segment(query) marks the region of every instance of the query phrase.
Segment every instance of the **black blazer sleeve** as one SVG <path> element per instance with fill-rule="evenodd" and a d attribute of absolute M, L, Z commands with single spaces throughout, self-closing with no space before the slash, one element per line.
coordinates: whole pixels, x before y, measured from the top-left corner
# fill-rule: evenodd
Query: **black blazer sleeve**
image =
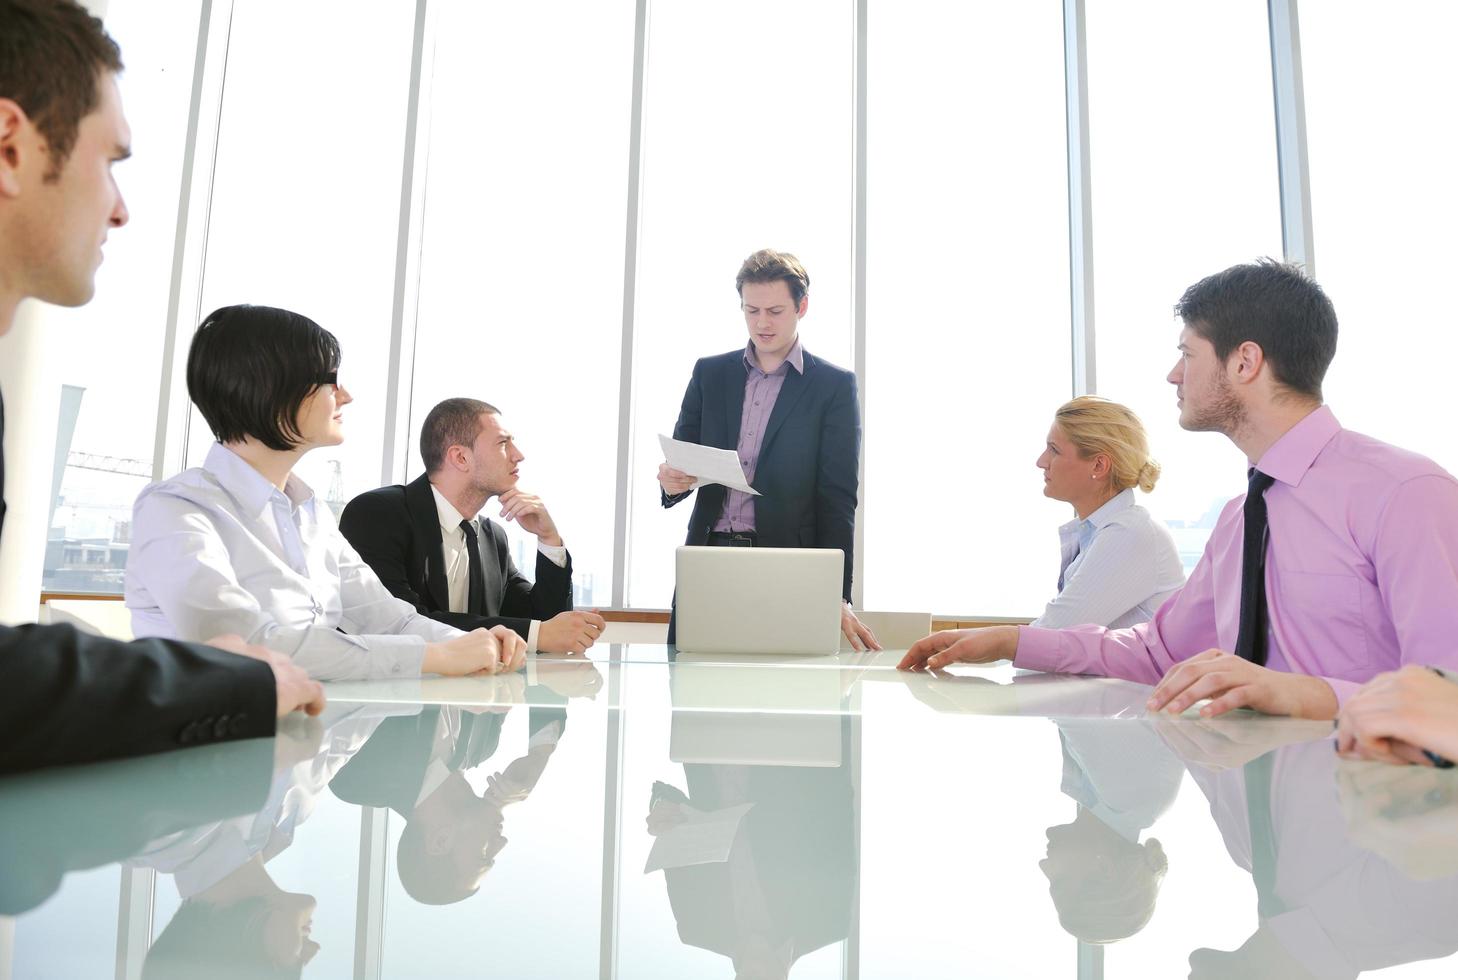
<path fill-rule="evenodd" d="M 391 717 L 381 723 L 361 748 L 341 768 L 329 784 L 332 794 L 344 802 L 367 806 L 389 807 L 406 816 L 412 811 L 424 779 L 442 712 L 439 706 L 427 706 L 416 715 Z"/>
<path fill-rule="evenodd" d="M 841 549 L 844 553 L 843 597 L 848 603 L 851 597 L 855 522 L 858 487 L 858 467 L 861 431 L 856 382 L 854 374 L 844 373 L 826 408 L 817 464 L 816 526 L 821 547 Z"/>
<path fill-rule="evenodd" d="M 535 567 L 536 578 L 535 585 L 516 567 L 510 556 L 505 530 L 494 523 L 483 519 L 481 523 L 490 532 L 490 541 L 505 587 L 499 620 L 527 638 L 531 620 L 547 620 L 573 608 L 572 562 L 569 554 L 566 566 L 560 568 L 538 550 Z"/>
<path fill-rule="evenodd" d="M 0 627 L 0 772 L 148 754 L 200 743 L 269 736 L 275 734 L 276 688 L 271 667 L 265 662 L 200 645 L 153 639 L 125 643 L 83 633 L 68 625 Z"/>
<path fill-rule="evenodd" d="M 705 363 L 701 360 L 696 364 L 682 402 L 679 416 L 672 433 L 675 440 L 701 444 L 703 394 L 701 376 Z M 669 508 L 686 499 L 692 494 L 693 489 L 677 495 L 669 495 L 660 487 L 661 504 L 665 508 Z"/>

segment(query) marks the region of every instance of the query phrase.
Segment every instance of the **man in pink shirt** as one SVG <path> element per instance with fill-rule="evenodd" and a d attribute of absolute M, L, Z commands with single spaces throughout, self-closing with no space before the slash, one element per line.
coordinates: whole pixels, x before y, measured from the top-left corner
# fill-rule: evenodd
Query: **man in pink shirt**
<path fill-rule="evenodd" d="M 1458 482 L 1435 462 L 1342 428 L 1322 401 L 1321 382 L 1335 352 L 1338 326 L 1333 306 L 1319 286 L 1294 267 L 1268 260 L 1230 268 L 1189 287 L 1175 309 L 1184 322 L 1177 362 L 1167 379 L 1177 390 L 1182 428 L 1226 434 L 1251 460 L 1251 492 L 1227 504 L 1187 585 L 1160 606 L 1151 622 L 1118 631 L 1085 625 L 1060 631 L 1016 626 L 939 632 L 917 642 L 899 665 L 905 669 L 938 669 L 954 662 L 982 663 L 1011 658 L 1019 668 L 1109 675 L 1156 685 L 1148 708 L 1178 713 L 1207 698 L 1199 713 L 1210 717 L 1243 706 L 1273 714 L 1329 719 L 1363 681 L 1406 664 L 1458 665 Z"/>

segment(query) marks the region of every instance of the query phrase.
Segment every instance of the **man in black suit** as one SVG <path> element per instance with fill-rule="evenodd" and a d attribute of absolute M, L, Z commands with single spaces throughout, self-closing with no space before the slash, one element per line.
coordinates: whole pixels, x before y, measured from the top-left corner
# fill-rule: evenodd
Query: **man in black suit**
<path fill-rule="evenodd" d="M 109 168 L 129 155 L 130 132 L 122 112 L 115 76 L 122 69 L 119 50 L 98 21 L 71 0 L 0 0 L 0 337 L 11 329 L 20 301 L 31 297 L 66 307 L 89 302 L 107 230 L 125 225 L 129 215 Z M 316 715 L 324 703 L 323 689 L 281 654 L 243 644 L 239 637 L 218 637 L 206 646 L 153 639 L 126 644 L 80 633 L 71 626 L 0 626 L 0 773 L 157 752 L 190 744 L 273 735 L 276 717 L 301 707 Z M 5 513 L 3 455 L 0 451 L 0 527 Z M 0 438 L 5 419 L 0 401 Z"/>
<path fill-rule="evenodd" d="M 506 625 L 528 642 L 528 652 L 583 653 L 596 641 L 606 623 L 596 612 L 573 610 L 572 563 L 555 524 L 541 500 L 517 487 L 522 455 L 495 407 L 473 398 L 450 398 L 433 407 L 422 425 L 420 448 L 426 472 L 410 484 L 388 486 L 356 496 L 340 516 L 339 529 L 392 593 L 424 615 L 464 630 Z M 502 519 L 515 522 L 538 538 L 535 585 L 512 562 L 504 529 L 480 513 L 492 497 L 498 498 Z"/>
<path fill-rule="evenodd" d="M 855 375 L 803 350 L 797 326 L 808 310 L 809 276 L 794 255 L 766 249 L 749 256 L 735 278 L 749 335 L 748 347 L 697 361 L 674 430 L 674 439 L 738 452 L 746 477 L 761 496 L 756 497 L 712 483 L 700 489 L 690 520 L 686 545 L 839 548 L 844 555 L 842 630 L 855 650 L 880 649 L 871 630 L 859 621 L 850 607 L 861 429 Z M 663 463 L 658 471 L 663 507 L 673 507 L 692 492 L 696 478 Z M 675 641 L 675 623 L 670 623 L 669 644 Z"/>

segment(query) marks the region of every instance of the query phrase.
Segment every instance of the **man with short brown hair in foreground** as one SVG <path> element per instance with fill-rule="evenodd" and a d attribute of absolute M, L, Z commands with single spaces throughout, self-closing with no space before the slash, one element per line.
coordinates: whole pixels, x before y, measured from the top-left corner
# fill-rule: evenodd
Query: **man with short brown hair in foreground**
<path fill-rule="evenodd" d="M 63 306 L 81 306 L 91 299 L 106 233 L 127 223 L 128 213 L 110 169 L 130 154 L 130 133 L 121 108 L 115 76 L 122 68 L 119 50 L 98 21 L 71 0 L 0 0 L 0 337 L 11 329 L 21 300 L 33 298 Z M 69 626 L 0 626 L 0 773 L 163 751 L 197 743 L 274 735 L 276 719 L 298 708 L 316 715 L 324 706 L 323 690 L 282 654 L 245 644 L 237 637 L 217 637 L 206 646 L 153 639 L 127 643 L 86 635 Z M 3 445 L 0 441 L 0 528 L 4 518 Z M 0 401 L 0 438 L 4 418 Z"/>

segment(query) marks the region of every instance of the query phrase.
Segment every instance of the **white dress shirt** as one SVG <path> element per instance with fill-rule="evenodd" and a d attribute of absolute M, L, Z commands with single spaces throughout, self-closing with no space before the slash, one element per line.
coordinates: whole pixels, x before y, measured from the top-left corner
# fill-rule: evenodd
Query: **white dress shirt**
<path fill-rule="evenodd" d="M 1161 604 L 1184 584 L 1184 573 L 1170 530 L 1155 521 L 1146 509 L 1134 502 L 1134 489 L 1124 490 L 1085 519 L 1068 522 L 1059 529 L 1062 556 L 1058 595 L 1032 625 L 1054 629 L 1091 623 L 1115 629 L 1148 622 Z"/>
<path fill-rule="evenodd" d="M 315 679 L 324 681 L 419 676 L 427 643 L 452 639 L 462 632 L 418 614 L 411 605 L 393 596 L 341 535 L 328 508 L 317 506 L 313 490 L 292 474 L 281 491 L 227 447 L 215 443 L 203 465 L 143 489 L 134 506 L 131 547 L 125 577 L 125 596 L 135 635 L 203 641 L 224 633 L 288 654 Z"/>
<path fill-rule="evenodd" d="M 459 526 L 464 515 L 431 483 L 431 489 L 437 509 L 442 541 L 442 554 L 447 575 L 449 612 L 464 613 L 468 611 L 469 595 L 469 557 L 466 547 L 465 530 Z M 568 551 L 564 546 L 548 546 L 538 540 L 538 551 L 560 568 L 566 567 Z M 532 619 L 527 640 L 529 654 L 536 654 L 541 621 Z M 480 519 L 478 515 L 469 519 L 474 523 Z M 487 556 L 483 553 L 481 557 L 484 562 Z"/>

